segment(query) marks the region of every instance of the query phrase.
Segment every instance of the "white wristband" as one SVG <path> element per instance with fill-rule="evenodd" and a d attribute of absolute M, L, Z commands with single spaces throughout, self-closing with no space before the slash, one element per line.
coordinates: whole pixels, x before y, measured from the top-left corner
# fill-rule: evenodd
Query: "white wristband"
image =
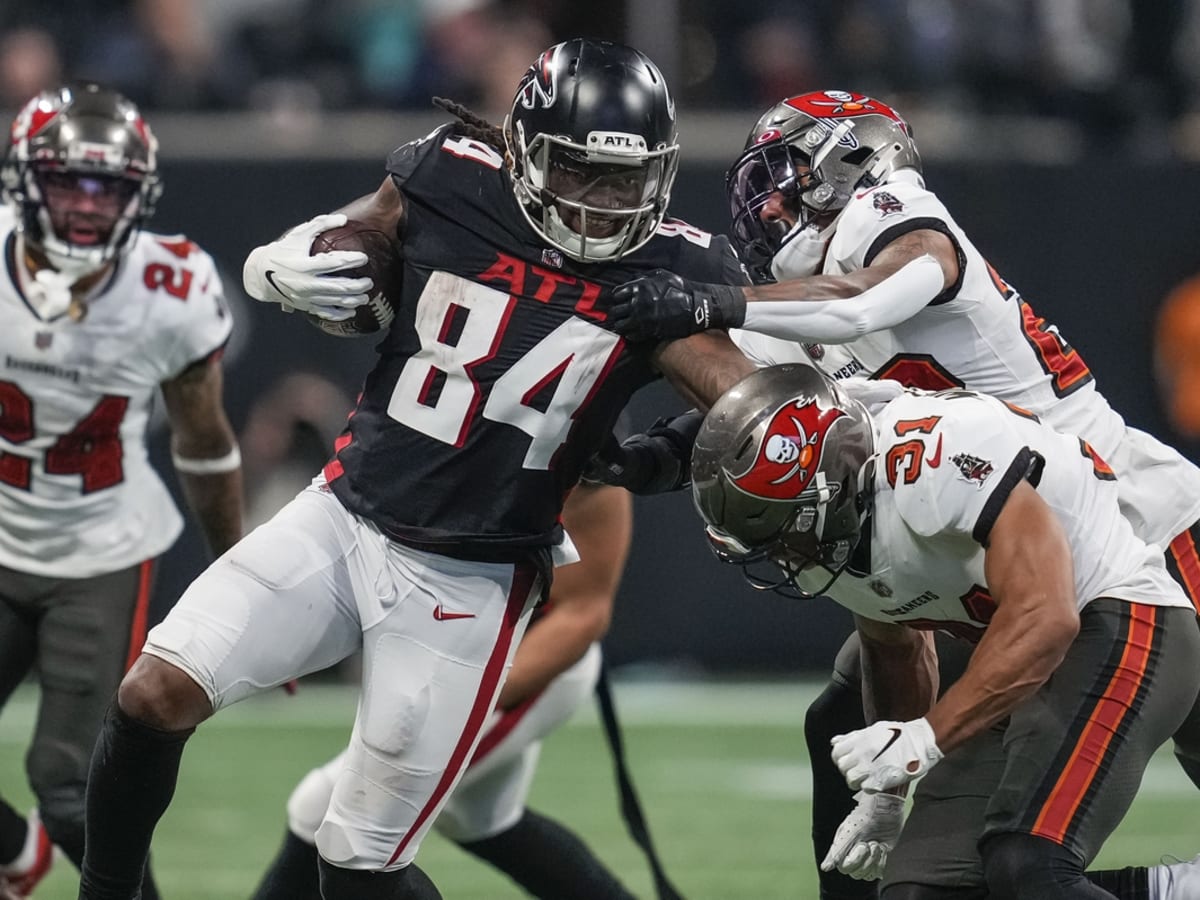
<path fill-rule="evenodd" d="M 175 468 L 178 472 L 198 475 L 219 474 L 233 471 L 239 468 L 241 464 L 240 448 L 235 444 L 231 450 L 223 456 L 215 458 L 199 459 L 182 457 L 172 453 L 172 460 Z"/>

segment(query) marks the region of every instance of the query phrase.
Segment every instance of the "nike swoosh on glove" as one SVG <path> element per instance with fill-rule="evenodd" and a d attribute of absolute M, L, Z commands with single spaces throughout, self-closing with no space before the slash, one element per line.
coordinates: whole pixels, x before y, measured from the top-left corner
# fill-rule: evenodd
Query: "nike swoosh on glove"
<path fill-rule="evenodd" d="M 937 745 L 934 732 L 924 717 L 906 722 L 886 721 L 876 722 L 865 728 L 831 738 L 832 758 L 852 789 L 870 792 L 880 792 L 904 785 L 919 778 L 944 757 Z"/>
<path fill-rule="evenodd" d="M 299 310 L 330 321 L 342 321 L 352 317 L 356 308 L 367 302 L 374 283 L 370 278 L 338 275 L 340 271 L 361 266 L 367 262 L 366 254 L 359 251 L 327 251 L 310 255 L 311 246 L 317 234 L 346 224 L 348 218 L 342 214 L 327 214 L 318 216 L 291 229 L 278 239 L 251 251 L 243 267 L 243 284 L 248 294 L 256 300 L 278 303 L 287 311 Z"/>
<path fill-rule="evenodd" d="M 829 872 L 835 869 L 855 879 L 872 881 L 881 877 L 889 854 L 898 839 L 903 822 L 904 799 L 894 794 L 860 792 L 855 795 L 857 804 L 840 825 L 829 850 L 820 867 L 822 871 Z"/>

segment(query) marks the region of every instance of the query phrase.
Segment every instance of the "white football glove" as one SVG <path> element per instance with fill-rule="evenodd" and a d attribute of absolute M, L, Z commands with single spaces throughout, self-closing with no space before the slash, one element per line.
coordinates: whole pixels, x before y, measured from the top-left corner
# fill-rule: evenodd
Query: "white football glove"
<path fill-rule="evenodd" d="M 858 803 L 838 828 L 830 848 L 820 867 L 825 872 L 837 870 L 853 878 L 863 880 L 875 880 L 881 877 L 889 854 L 898 839 L 903 822 L 904 798 L 892 794 L 859 792 L 854 796 Z"/>
<path fill-rule="evenodd" d="M 865 728 L 831 738 L 832 758 L 852 789 L 879 792 L 902 786 L 922 776 L 943 757 L 928 721 L 924 717 L 905 722 L 878 721 Z"/>
<path fill-rule="evenodd" d="M 256 300 L 280 303 L 286 311 L 299 310 L 330 321 L 343 321 L 353 316 L 355 308 L 367 302 L 374 283 L 369 277 L 347 277 L 337 272 L 365 265 L 368 255 L 359 251 L 329 251 L 310 256 L 310 247 L 315 237 L 322 232 L 345 224 L 348 218 L 342 214 L 327 214 L 318 216 L 291 229 L 278 239 L 251 251 L 244 264 L 243 281 L 247 293 Z"/>

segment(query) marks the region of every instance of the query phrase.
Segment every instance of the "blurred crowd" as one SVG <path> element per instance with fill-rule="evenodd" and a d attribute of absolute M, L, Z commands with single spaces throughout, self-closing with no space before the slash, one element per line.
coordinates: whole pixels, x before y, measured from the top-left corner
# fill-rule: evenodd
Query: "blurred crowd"
<path fill-rule="evenodd" d="M 688 106 L 757 108 L 797 90 L 844 85 L 923 107 L 1051 116 L 1075 120 L 1095 139 L 1157 140 L 1166 125 L 1200 109 L 1200 0 L 759 0 L 630 0 L 602 5 L 558 0 L 54 0 L 6 0 L 0 7 L 0 107 L 12 109 L 38 89 L 64 76 L 93 78 L 113 84 L 152 110 L 268 109 L 287 104 L 338 110 L 364 108 L 427 109 L 431 93 L 451 96 L 489 113 L 504 111 L 515 79 L 541 48 L 555 40 L 581 35 L 625 41 L 654 53 L 656 47 L 671 47 L 665 67 L 678 95 Z"/>

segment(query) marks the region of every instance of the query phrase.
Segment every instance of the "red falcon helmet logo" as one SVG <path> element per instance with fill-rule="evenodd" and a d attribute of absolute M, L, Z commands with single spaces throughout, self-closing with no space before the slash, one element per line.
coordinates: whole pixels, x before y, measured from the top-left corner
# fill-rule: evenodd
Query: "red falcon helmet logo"
<path fill-rule="evenodd" d="M 809 486 L 822 458 L 826 437 L 832 424 L 847 413 L 837 408 L 821 409 L 812 401 L 802 403 L 790 401 L 775 413 L 769 423 L 752 467 L 744 475 L 733 479 L 733 483 L 747 493 L 773 500 L 795 500 Z"/>

